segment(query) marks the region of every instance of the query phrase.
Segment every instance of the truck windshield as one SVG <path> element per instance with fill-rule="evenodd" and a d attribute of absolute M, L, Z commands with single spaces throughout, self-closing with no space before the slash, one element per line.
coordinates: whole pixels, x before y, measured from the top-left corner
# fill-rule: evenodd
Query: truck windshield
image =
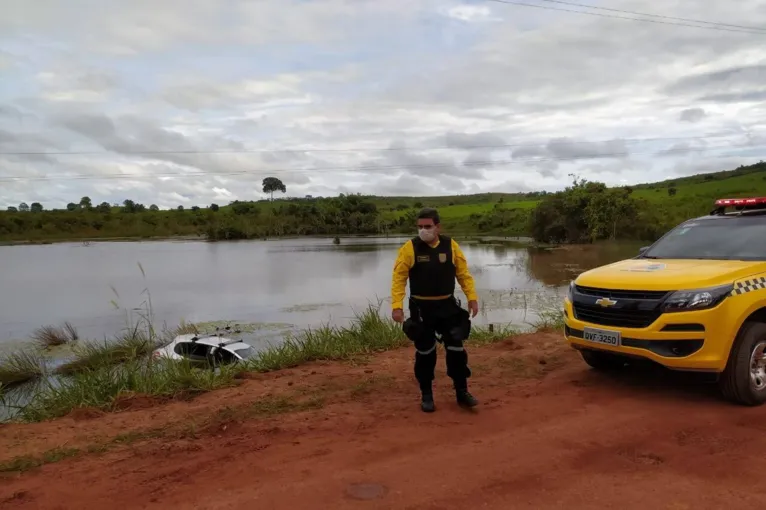
<path fill-rule="evenodd" d="M 671 259 L 751 260 L 766 260 L 766 216 L 751 217 L 741 216 L 739 217 L 724 217 L 707 220 L 691 220 L 675 228 L 648 250 L 642 254 L 642 258 Z"/>

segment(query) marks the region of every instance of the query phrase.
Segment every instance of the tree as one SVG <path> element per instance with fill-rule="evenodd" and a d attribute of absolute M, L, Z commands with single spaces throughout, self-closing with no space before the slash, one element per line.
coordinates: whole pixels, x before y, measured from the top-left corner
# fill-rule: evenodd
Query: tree
<path fill-rule="evenodd" d="M 179 205 L 177 208 L 178 211 L 184 211 L 184 207 L 183 205 Z"/>
<path fill-rule="evenodd" d="M 667 189 L 669 190 L 667 191 L 669 196 L 675 196 L 677 192 L 677 190 L 675 187 L 671 187 Z"/>
<path fill-rule="evenodd" d="M 150 211 L 159 211 L 159 207 L 157 205 L 153 204 L 151 204 L 149 208 Z"/>
<path fill-rule="evenodd" d="M 87 210 L 93 209 L 92 208 L 92 203 L 90 198 L 86 196 L 82 197 L 79 203 L 80 208 Z"/>
<path fill-rule="evenodd" d="M 217 212 L 219 209 L 219 205 L 214 203 L 210 205 L 210 210 L 214 212 Z"/>
<path fill-rule="evenodd" d="M 30 211 L 34 213 L 38 213 L 43 211 L 43 207 L 41 203 L 37 202 L 33 202 L 30 207 Z"/>
<path fill-rule="evenodd" d="M 286 187 L 283 182 L 279 179 L 275 177 L 268 177 L 263 179 L 262 184 L 264 193 L 270 193 L 271 197 L 271 201 L 273 201 L 273 195 L 275 191 L 281 191 L 282 193 L 286 193 Z"/>
<path fill-rule="evenodd" d="M 24 202 L 23 202 L 19 204 L 18 209 L 21 212 L 29 212 L 30 209 L 28 204 Z"/>
<path fill-rule="evenodd" d="M 66 209 L 69 211 L 74 211 L 78 209 L 78 205 L 74 203 L 71 202 L 67 204 Z"/>
<path fill-rule="evenodd" d="M 96 207 L 97 211 L 101 213 L 109 213 L 111 210 L 111 205 L 107 202 L 103 202 Z"/>
<path fill-rule="evenodd" d="M 8 206 L 7 209 L 8 212 L 18 212 L 18 208 L 14 206 Z"/>

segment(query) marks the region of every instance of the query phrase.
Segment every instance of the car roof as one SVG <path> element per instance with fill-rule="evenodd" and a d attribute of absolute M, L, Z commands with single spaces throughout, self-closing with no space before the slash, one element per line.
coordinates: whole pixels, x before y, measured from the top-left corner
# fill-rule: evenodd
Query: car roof
<path fill-rule="evenodd" d="M 225 337 L 204 337 L 198 339 L 195 343 L 211 346 L 216 346 L 222 342 L 231 341 L 232 339 Z M 225 345 L 224 348 L 230 350 L 238 350 L 252 346 L 242 341 L 235 341 L 235 342 Z M 179 343 L 186 342 L 190 343 L 197 336 L 193 334 L 187 334 L 185 335 L 180 335 L 175 339 L 175 343 Z"/>

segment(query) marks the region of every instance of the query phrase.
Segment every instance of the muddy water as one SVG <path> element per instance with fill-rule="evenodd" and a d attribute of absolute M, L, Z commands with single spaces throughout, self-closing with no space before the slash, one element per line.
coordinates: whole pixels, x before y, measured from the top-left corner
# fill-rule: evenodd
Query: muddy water
<path fill-rule="evenodd" d="M 177 325 L 181 320 L 199 322 L 228 320 L 248 324 L 255 340 L 281 337 L 286 330 L 328 323 L 343 324 L 351 318 L 355 309 L 389 298 L 392 263 L 404 238 L 343 239 L 338 246 L 329 239 L 301 239 L 216 243 L 179 241 L 79 243 L 32 246 L 0 246 L 0 346 L 7 348 L 25 341 L 38 326 L 71 322 L 85 339 L 109 337 L 150 308 L 157 324 Z M 587 248 L 546 251 L 535 250 L 523 245 L 465 239 L 460 241 L 476 279 L 482 307 L 476 323 L 527 323 L 534 320 L 536 311 L 558 306 L 567 282 L 583 270 L 634 255 L 638 245 L 591 246 Z"/>

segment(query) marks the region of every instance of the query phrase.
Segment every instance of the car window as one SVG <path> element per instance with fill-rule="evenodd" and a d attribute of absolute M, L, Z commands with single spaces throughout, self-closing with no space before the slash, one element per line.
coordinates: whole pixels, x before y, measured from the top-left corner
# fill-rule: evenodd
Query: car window
<path fill-rule="evenodd" d="M 752 260 L 766 260 L 766 216 L 748 217 L 727 217 L 708 220 L 689 221 L 675 228 L 648 250 L 641 257 L 667 259 L 671 258 L 680 259 Z"/>
<path fill-rule="evenodd" d="M 239 348 L 234 350 L 235 353 L 243 359 L 247 359 L 253 356 L 256 352 L 251 346 L 247 346 L 245 347 Z"/>
<path fill-rule="evenodd" d="M 174 351 L 178 354 L 191 359 L 205 361 L 210 351 L 210 346 L 198 343 L 186 342 L 176 344 Z"/>
<path fill-rule="evenodd" d="M 222 349 L 217 349 L 216 354 L 217 358 L 223 363 L 234 363 L 237 359 L 232 352 L 224 348 L 220 348 Z"/>

